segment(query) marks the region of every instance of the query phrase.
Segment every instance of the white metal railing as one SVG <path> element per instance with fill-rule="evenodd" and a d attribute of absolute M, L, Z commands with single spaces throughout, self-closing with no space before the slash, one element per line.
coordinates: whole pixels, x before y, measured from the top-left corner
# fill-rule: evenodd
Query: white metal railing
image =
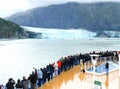
<path fill-rule="evenodd" d="M 119 64 L 119 62 L 117 58 L 110 56 L 108 57 L 102 57 L 98 58 L 98 59 L 95 66 L 101 65 L 102 64 L 107 62 L 105 61 L 111 61 L 117 64 Z M 84 63 L 84 69 L 86 70 L 92 67 L 93 67 L 92 61 L 91 60 Z"/>

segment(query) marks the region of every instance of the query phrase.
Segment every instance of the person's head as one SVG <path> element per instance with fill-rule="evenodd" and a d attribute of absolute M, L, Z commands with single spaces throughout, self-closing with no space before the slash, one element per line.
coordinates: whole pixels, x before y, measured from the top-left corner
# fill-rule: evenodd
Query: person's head
<path fill-rule="evenodd" d="M 9 78 L 9 80 L 7 81 L 12 82 L 13 80 L 13 78 Z"/>
<path fill-rule="evenodd" d="M 20 83 L 20 79 L 19 80 L 18 78 L 17 83 Z"/>
<path fill-rule="evenodd" d="M 12 78 L 8 78 L 10 79 L 7 81 L 11 82 L 12 80 Z"/>
<path fill-rule="evenodd" d="M 24 81 L 26 79 L 24 75 L 23 78 Z"/>
<path fill-rule="evenodd" d="M 34 71 L 32 71 L 32 74 L 34 74 Z"/>

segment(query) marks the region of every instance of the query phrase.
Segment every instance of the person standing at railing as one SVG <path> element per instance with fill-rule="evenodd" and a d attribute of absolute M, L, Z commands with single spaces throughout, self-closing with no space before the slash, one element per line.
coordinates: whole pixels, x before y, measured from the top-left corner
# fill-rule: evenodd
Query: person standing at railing
<path fill-rule="evenodd" d="M 37 78 L 38 82 L 38 87 L 40 87 L 42 83 L 42 78 L 43 74 L 41 68 L 37 70 L 37 74 L 38 80 Z"/>
<path fill-rule="evenodd" d="M 6 86 L 7 89 L 14 89 L 15 81 L 14 82 L 13 78 L 10 78 L 7 83 Z"/>
<path fill-rule="evenodd" d="M 107 61 L 105 66 L 106 70 L 106 74 L 108 75 L 109 69 L 109 63 Z"/>
<path fill-rule="evenodd" d="M 84 60 L 80 59 L 80 68 L 81 72 L 83 68 L 83 61 Z"/>
<path fill-rule="evenodd" d="M 25 76 L 24 75 L 22 81 L 23 89 L 29 89 L 30 85 L 28 78 L 27 80 Z"/>
<path fill-rule="evenodd" d="M 55 61 L 54 68 L 55 76 L 58 76 L 58 65 Z"/>
<path fill-rule="evenodd" d="M 37 89 L 37 83 L 36 85 L 37 81 L 37 69 L 34 67 L 32 68 L 36 70 L 35 71 L 32 71 L 32 75 L 31 73 L 29 77 L 31 85 L 31 89 Z"/>
<path fill-rule="evenodd" d="M 23 89 L 23 85 L 21 80 L 19 79 L 18 78 L 16 85 L 15 84 L 16 89 Z"/>

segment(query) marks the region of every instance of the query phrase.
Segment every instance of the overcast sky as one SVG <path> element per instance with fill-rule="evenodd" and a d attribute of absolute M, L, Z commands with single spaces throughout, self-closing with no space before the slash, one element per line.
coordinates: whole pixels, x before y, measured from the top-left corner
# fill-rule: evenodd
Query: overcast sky
<path fill-rule="evenodd" d="M 58 4 L 67 2 L 71 1 L 69 2 L 75 2 L 73 1 L 79 2 L 83 2 L 81 3 L 86 2 L 84 3 L 88 2 L 86 3 L 91 2 L 99 2 L 108 1 L 106 2 L 111 1 L 120 2 L 120 0 L 0 0 L 0 17 L 5 17 L 17 12 L 24 11 L 28 9 L 34 8 L 40 6 L 40 7 L 45 6 L 52 4 Z"/>

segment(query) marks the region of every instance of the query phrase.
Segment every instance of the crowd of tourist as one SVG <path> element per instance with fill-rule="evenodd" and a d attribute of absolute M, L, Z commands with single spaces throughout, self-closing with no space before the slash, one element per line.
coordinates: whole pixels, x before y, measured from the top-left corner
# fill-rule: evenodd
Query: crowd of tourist
<path fill-rule="evenodd" d="M 37 87 L 40 87 L 47 82 L 48 82 L 54 78 L 54 77 L 58 76 L 64 71 L 66 71 L 72 68 L 77 65 L 81 64 L 81 59 L 83 63 L 83 65 L 86 61 L 90 61 L 91 59 L 90 54 L 98 54 L 100 58 L 101 57 L 109 57 L 109 56 L 113 57 L 114 60 L 114 58 L 118 59 L 118 56 L 117 51 L 108 51 L 102 52 L 104 51 L 98 52 L 92 51 L 94 52 L 86 53 L 82 53 L 74 55 L 72 55 L 60 58 L 59 60 L 53 63 L 46 65 L 47 66 L 42 68 L 36 69 L 38 68 L 33 67 L 34 71 L 32 71 L 32 72 L 27 79 L 24 75 L 23 78 L 24 79 L 18 79 L 16 83 L 13 78 L 8 79 L 8 81 L 5 86 L 1 85 L 0 88 L 1 89 L 16 89 L 14 88 L 19 89 L 37 89 Z"/>

